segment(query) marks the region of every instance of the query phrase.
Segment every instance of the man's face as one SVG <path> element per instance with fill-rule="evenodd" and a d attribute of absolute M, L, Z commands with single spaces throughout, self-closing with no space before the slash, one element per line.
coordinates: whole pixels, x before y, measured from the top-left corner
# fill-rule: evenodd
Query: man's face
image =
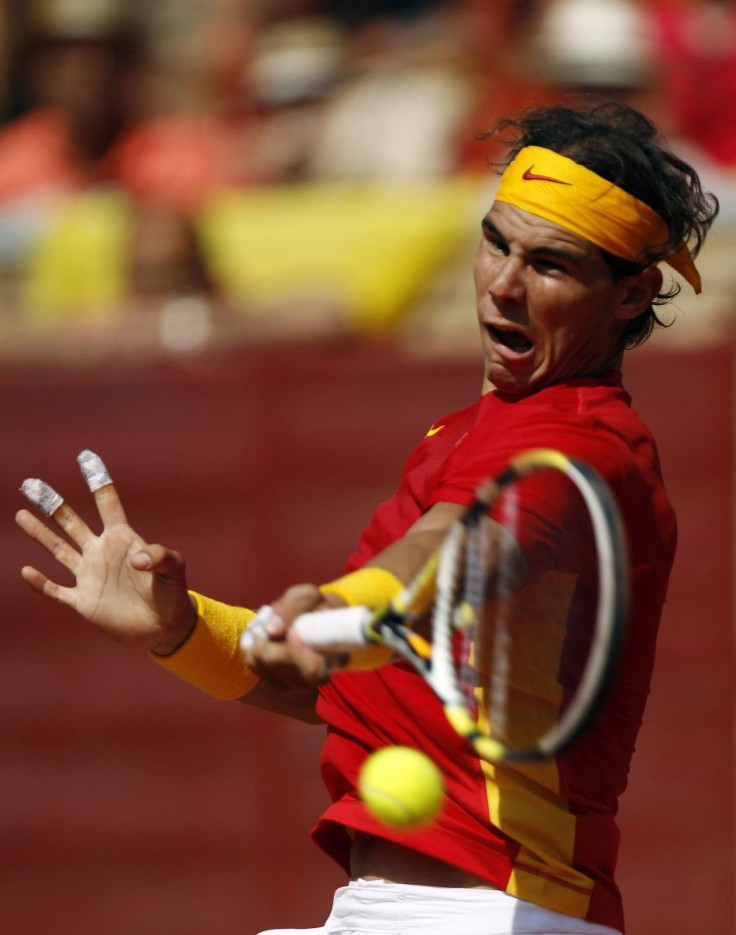
<path fill-rule="evenodd" d="M 629 291 L 626 281 L 615 282 L 599 248 L 588 241 L 554 223 L 508 204 L 496 202 L 482 222 L 482 235 L 474 263 L 477 305 L 485 364 L 484 392 L 494 388 L 515 396 L 573 377 L 595 375 L 619 364 L 620 353 L 619 338 L 628 318 L 633 317 L 627 302 Z"/>

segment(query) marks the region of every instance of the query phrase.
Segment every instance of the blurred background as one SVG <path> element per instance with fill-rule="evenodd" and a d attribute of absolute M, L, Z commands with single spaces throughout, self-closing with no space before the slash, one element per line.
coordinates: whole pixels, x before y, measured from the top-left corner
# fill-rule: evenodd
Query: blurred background
<path fill-rule="evenodd" d="M 256 606 L 295 581 L 335 577 L 377 502 L 391 493 L 404 458 L 438 413 L 468 403 L 480 386 L 471 268 L 479 221 L 492 199 L 500 150 L 477 136 L 527 106 L 593 95 L 627 100 L 650 115 L 721 200 L 722 211 L 699 262 L 705 290 L 696 300 L 684 289 L 672 309 L 673 326 L 627 356 L 626 381 L 659 440 L 665 473 L 680 519 L 680 547 L 661 637 L 658 671 L 622 814 L 621 872 L 631 935 L 734 935 L 735 916 L 733 546 L 734 322 L 736 221 L 736 4 L 728 0 L 79 0 L 0 0 L 0 576 L 6 607 L 0 629 L 0 931 L 5 935 L 201 935 L 320 924 L 343 877 L 309 842 L 309 830 L 325 801 L 317 769 L 322 731 L 213 702 L 33 596 L 17 572 L 28 561 L 52 571 L 12 524 L 22 478 L 41 475 L 93 518 L 73 459 L 84 446 L 103 454 L 141 534 L 185 553 L 193 587 L 228 601 Z"/>

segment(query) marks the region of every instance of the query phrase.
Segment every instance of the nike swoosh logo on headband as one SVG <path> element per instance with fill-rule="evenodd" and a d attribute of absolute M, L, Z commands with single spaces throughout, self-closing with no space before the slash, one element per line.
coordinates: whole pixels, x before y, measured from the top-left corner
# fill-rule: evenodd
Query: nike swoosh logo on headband
<path fill-rule="evenodd" d="M 531 165 L 522 175 L 522 180 L 535 180 L 546 181 L 564 185 L 571 185 L 572 183 L 555 178 L 543 175 L 535 174 L 533 172 L 534 165 Z"/>

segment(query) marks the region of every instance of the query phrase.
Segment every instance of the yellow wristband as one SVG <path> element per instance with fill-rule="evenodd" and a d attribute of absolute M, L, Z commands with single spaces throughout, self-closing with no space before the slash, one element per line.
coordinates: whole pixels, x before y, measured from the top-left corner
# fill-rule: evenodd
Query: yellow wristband
<path fill-rule="evenodd" d="M 373 608 L 377 608 L 389 603 L 395 596 L 403 590 L 404 586 L 392 573 L 377 567 L 367 567 L 358 570 L 320 587 L 321 593 L 338 595 L 350 606 L 363 605 Z M 391 660 L 395 654 L 390 648 L 376 645 L 353 650 L 350 654 L 349 664 L 345 668 L 349 670 L 375 668 Z"/>
<path fill-rule="evenodd" d="M 246 667 L 242 660 L 239 644 L 240 636 L 255 615 L 254 611 L 225 604 L 189 591 L 196 603 L 198 619 L 192 634 L 182 646 L 169 656 L 150 655 L 159 665 L 218 700 L 233 700 L 246 694 L 257 684 L 258 676 Z"/>
<path fill-rule="evenodd" d="M 327 594 L 332 593 L 338 595 L 350 606 L 363 605 L 373 608 L 377 608 L 389 603 L 405 586 L 389 571 L 376 567 L 365 567 L 319 587 L 321 591 Z"/>

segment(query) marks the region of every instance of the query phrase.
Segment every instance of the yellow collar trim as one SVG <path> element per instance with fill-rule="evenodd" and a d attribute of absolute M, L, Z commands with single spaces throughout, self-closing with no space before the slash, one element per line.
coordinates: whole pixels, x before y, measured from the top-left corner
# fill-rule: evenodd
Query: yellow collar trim
<path fill-rule="evenodd" d="M 552 222 L 586 239 L 615 256 L 636 262 L 647 263 L 646 252 L 648 248 L 665 243 L 668 238 L 668 229 L 663 219 L 650 207 L 619 187 L 572 160 L 546 148 L 531 146 L 522 149 L 504 172 L 495 199 L 522 209 Z M 696 293 L 701 292 L 701 279 L 687 246 L 683 245 L 677 253 L 665 259 L 693 288 Z"/>

